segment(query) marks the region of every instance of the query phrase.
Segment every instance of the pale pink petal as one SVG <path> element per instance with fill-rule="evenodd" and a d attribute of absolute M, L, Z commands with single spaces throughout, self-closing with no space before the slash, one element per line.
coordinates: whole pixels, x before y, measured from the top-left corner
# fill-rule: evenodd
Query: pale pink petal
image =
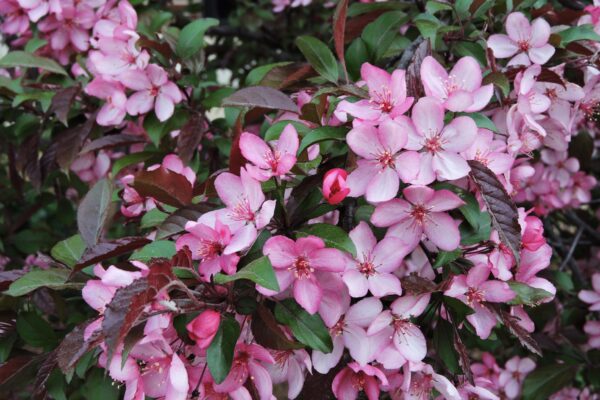
<path fill-rule="evenodd" d="M 480 285 L 480 289 L 484 291 L 485 295 L 485 300 L 491 302 L 507 302 L 513 299 L 516 295 L 510 288 L 507 283 L 499 281 L 487 281 Z"/>
<path fill-rule="evenodd" d="M 313 350 L 312 355 L 312 361 L 314 369 L 318 372 L 322 374 L 326 374 L 327 372 L 338 364 L 344 352 L 344 348 L 345 348 L 342 335 L 332 337 L 333 343 L 333 351 L 330 353 L 323 353 L 317 350 Z"/>
<path fill-rule="evenodd" d="M 409 217 L 409 213 L 412 208 L 410 204 L 404 200 L 400 199 L 395 199 L 377 206 L 371 217 L 371 223 L 378 227 L 387 227 L 408 219 Z"/>
<path fill-rule="evenodd" d="M 506 21 L 506 30 L 509 37 L 514 41 L 529 41 L 531 37 L 532 33 L 530 22 L 524 14 L 520 12 L 514 12 L 509 14 Z"/>
<path fill-rule="evenodd" d="M 393 337 L 395 347 L 402 355 L 406 359 L 413 362 L 418 362 L 425 358 L 427 351 L 426 339 L 418 327 L 410 323 L 405 323 L 401 330 L 396 331 Z"/>
<path fill-rule="evenodd" d="M 448 74 L 444 68 L 439 63 L 436 59 L 431 56 L 427 56 L 423 61 L 421 65 L 420 74 L 426 95 L 434 97 L 441 100 L 445 100 L 447 96 L 445 84 L 448 79 Z"/>
<path fill-rule="evenodd" d="M 409 183 L 416 179 L 420 171 L 421 157 L 420 153 L 413 151 L 406 151 L 399 154 L 395 159 L 395 169 L 398 175 L 403 182 Z"/>
<path fill-rule="evenodd" d="M 466 112 L 476 112 L 481 110 L 487 106 L 493 95 L 493 84 L 485 85 L 473 92 L 473 103 L 466 110 Z"/>
<path fill-rule="evenodd" d="M 379 126 L 377 136 L 381 145 L 392 154 L 396 153 L 406 145 L 408 138 L 407 133 L 402 129 L 402 125 L 390 119 L 389 119 L 382 122 Z"/>
<path fill-rule="evenodd" d="M 363 328 L 367 328 L 381 312 L 384 307 L 379 299 L 372 297 L 367 297 L 351 306 L 345 315 L 344 320 L 347 324 L 357 325 Z"/>
<path fill-rule="evenodd" d="M 422 135 L 432 136 L 442 131 L 444 124 L 444 109 L 439 101 L 433 98 L 425 97 L 420 99 L 414 106 L 412 112 L 412 118 L 418 132 Z"/>
<path fill-rule="evenodd" d="M 152 85 L 145 72 L 138 69 L 129 69 L 119 76 L 119 81 L 124 85 L 130 89 L 137 91 L 149 90 L 152 89 Z"/>
<path fill-rule="evenodd" d="M 393 320 L 392 314 L 388 309 L 379 314 L 372 322 L 369 326 L 367 332 L 368 336 L 374 335 L 388 327 L 392 324 Z"/>
<path fill-rule="evenodd" d="M 440 151 L 433 156 L 432 165 L 437 175 L 440 180 L 455 180 L 466 176 L 469 172 L 470 168 L 466 161 L 459 155 L 455 153 L 447 151 Z"/>
<path fill-rule="evenodd" d="M 491 333 L 491 330 L 495 327 L 496 323 L 496 319 L 494 315 L 489 311 L 481 306 L 477 302 L 472 305 L 476 312 L 467 316 L 467 320 L 472 324 L 475 329 L 478 336 L 482 339 L 487 339 Z"/>
<path fill-rule="evenodd" d="M 447 213 L 438 213 L 434 212 L 429 214 L 430 219 L 426 219 L 423 225 L 423 229 L 429 240 L 442 250 L 449 251 L 456 249 L 460 242 L 460 233 L 454 220 Z"/>
<path fill-rule="evenodd" d="M 551 28 L 547 21 L 542 18 L 537 18 L 532 22 L 531 29 L 531 37 L 530 44 L 534 47 L 540 47 L 548 43 L 549 38 L 551 33 Z"/>
<path fill-rule="evenodd" d="M 435 192 L 434 196 L 427 202 L 427 206 L 430 207 L 431 211 L 437 212 L 446 211 L 457 208 L 462 206 L 466 203 L 458 197 L 458 196 L 449 190 L 443 189 Z"/>
<path fill-rule="evenodd" d="M 373 159 L 384 150 L 378 139 L 378 132 L 376 128 L 368 124 L 361 124 L 350 131 L 347 135 L 346 140 L 350 148 L 358 155 L 366 159 Z"/>
<path fill-rule="evenodd" d="M 463 296 L 467 292 L 468 288 L 466 281 L 466 275 L 459 275 L 453 277 L 450 287 L 444 292 L 444 295 L 451 297 L 459 298 Z"/>
<path fill-rule="evenodd" d="M 383 297 L 389 295 L 396 295 L 400 296 L 402 294 L 402 290 L 400 281 L 395 275 L 388 273 L 377 273 L 368 279 L 369 289 L 373 296 L 378 298 Z"/>
<path fill-rule="evenodd" d="M 386 91 L 390 91 L 391 87 L 391 77 L 389 73 L 382 69 L 372 65 L 373 64 L 365 63 L 361 66 L 361 75 L 362 79 L 366 82 L 369 90 L 369 94 L 371 98 L 377 98 Z"/>
<path fill-rule="evenodd" d="M 552 57 L 555 52 L 555 48 L 549 44 L 540 47 L 536 47 L 529 49 L 528 54 L 532 62 L 538 64 L 543 65 Z"/>
<path fill-rule="evenodd" d="M 259 395 L 259 400 L 270 400 L 272 396 L 273 385 L 272 382 L 271 377 L 267 370 L 260 364 L 256 362 L 252 361 L 248 363 L 249 373 L 253 383 Z"/>
<path fill-rule="evenodd" d="M 391 77 L 391 85 L 390 90 L 394 101 L 397 105 L 402 103 L 407 100 L 407 91 L 406 87 L 405 70 L 397 69 L 392 72 Z"/>
<path fill-rule="evenodd" d="M 486 281 L 490 273 L 489 267 L 485 264 L 480 264 L 471 268 L 468 273 L 466 283 L 470 287 L 477 288 Z"/>
<path fill-rule="evenodd" d="M 423 147 L 421 143 L 422 139 L 421 135 L 416 131 L 416 128 L 410 118 L 406 116 L 399 116 L 394 119 L 394 121 L 399 130 L 406 132 L 407 136 L 407 141 L 404 146 L 406 148 L 410 150 L 419 150 Z"/>
<path fill-rule="evenodd" d="M 474 57 L 466 56 L 458 60 L 452 70 L 451 74 L 462 89 L 471 92 L 477 89 L 481 86 L 482 78 L 481 67 Z"/>
<path fill-rule="evenodd" d="M 294 297 L 296 300 L 308 313 L 313 314 L 317 312 L 321 301 L 322 293 L 322 289 L 313 277 L 305 279 L 296 279 L 294 282 L 293 289 Z"/>
<path fill-rule="evenodd" d="M 367 294 L 369 287 L 367 278 L 361 273 L 355 269 L 350 269 L 344 273 L 342 278 L 347 287 L 351 297 L 363 297 Z"/>
<path fill-rule="evenodd" d="M 224 248 L 223 254 L 227 255 L 242 251 L 250 247 L 254 242 L 257 236 L 257 231 L 255 225 L 249 224 L 236 231 L 232 238 L 230 243 Z"/>
<path fill-rule="evenodd" d="M 138 91 L 129 97 L 126 104 L 128 114 L 133 115 L 145 114 L 149 112 L 153 108 L 154 104 L 154 97 L 151 96 L 149 91 Z"/>
<path fill-rule="evenodd" d="M 366 188 L 366 200 L 370 202 L 377 203 L 390 200 L 396 196 L 399 188 L 399 177 L 397 172 L 393 168 L 386 167 L 378 172 L 373 178 Z"/>
<path fill-rule="evenodd" d="M 372 252 L 374 248 L 377 243 L 376 239 L 373 233 L 366 222 L 362 221 L 348 233 L 355 246 L 357 251 L 357 259 L 360 261 L 364 261 L 364 256 Z"/>
<path fill-rule="evenodd" d="M 444 144 L 443 146 L 444 150 L 459 152 L 466 150 L 473 144 L 477 136 L 478 128 L 472 118 L 465 116 L 459 116 L 450 122 L 443 130 L 441 136 L 444 140 Z"/>
<path fill-rule="evenodd" d="M 444 103 L 445 108 L 450 111 L 458 112 L 467 110 L 473 104 L 474 98 L 471 92 L 463 90 L 454 90 L 450 95 Z"/>
<path fill-rule="evenodd" d="M 408 254 L 404 250 L 404 245 L 403 241 L 397 238 L 390 237 L 386 237 L 377 244 L 373 250 L 372 254 L 373 256 L 373 262 L 377 267 L 377 272 L 385 272 L 383 273 L 394 272 L 399 267 L 403 259 Z"/>
<path fill-rule="evenodd" d="M 426 186 L 418 185 L 413 185 L 408 187 L 403 190 L 403 194 L 406 199 L 413 204 L 426 204 L 430 202 L 434 198 L 435 194 L 435 190 Z"/>
<path fill-rule="evenodd" d="M 515 42 L 506 35 L 502 34 L 495 34 L 488 37 L 487 44 L 488 48 L 492 49 L 493 53 L 496 58 L 506 58 L 511 57 L 518 52 L 519 48 L 516 42 Z"/>
<path fill-rule="evenodd" d="M 359 160 L 357 168 L 349 174 L 346 183 L 350 191 L 349 196 L 354 197 L 358 197 L 364 195 L 368 186 L 371 182 L 374 176 L 379 172 L 380 168 L 377 163 L 369 160 Z"/>
<path fill-rule="evenodd" d="M 361 365 L 365 365 L 374 358 L 371 350 L 366 332 L 358 326 L 354 325 L 347 325 L 345 328 L 343 333 L 344 343 L 352 358 Z"/>
<path fill-rule="evenodd" d="M 159 121 L 163 122 L 169 119 L 173 115 L 174 109 L 174 102 L 170 97 L 163 94 L 159 93 L 156 99 L 155 106 L 155 112 L 157 117 Z"/>
<path fill-rule="evenodd" d="M 346 260 L 342 252 L 339 250 L 331 248 L 325 248 L 313 251 L 307 254 L 311 266 L 320 270 L 321 271 L 338 272 L 342 272 L 344 269 L 346 264 Z"/>
<path fill-rule="evenodd" d="M 292 239 L 279 235 L 268 239 L 263 248 L 263 253 L 268 256 L 274 268 L 287 268 L 293 263 L 296 257 L 295 248 L 295 243 Z"/>
<path fill-rule="evenodd" d="M 245 190 L 240 177 L 229 172 L 225 172 L 216 177 L 214 185 L 219 197 L 228 208 L 235 208 L 240 200 L 245 197 Z"/>
<path fill-rule="evenodd" d="M 277 142 L 277 148 L 281 154 L 290 154 L 295 157 L 298 150 L 299 144 L 298 134 L 296 130 L 292 124 L 288 124 L 283 130 Z"/>
<path fill-rule="evenodd" d="M 272 157 L 272 149 L 259 137 L 251 133 L 245 132 L 240 135 L 240 149 L 244 158 L 248 160 L 257 166 L 264 169 L 269 169 L 271 168 L 270 164 L 266 161 L 267 157 Z"/>

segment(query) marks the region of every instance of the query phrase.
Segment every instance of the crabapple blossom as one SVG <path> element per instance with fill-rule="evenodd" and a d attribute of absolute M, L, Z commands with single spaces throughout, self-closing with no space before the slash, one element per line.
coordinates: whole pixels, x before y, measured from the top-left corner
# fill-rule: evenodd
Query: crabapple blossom
<path fill-rule="evenodd" d="M 460 58 L 454 66 L 449 74 L 445 70 L 433 56 L 426 56 L 422 63 L 420 73 L 423 83 L 426 95 L 433 97 L 440 101 L 447 110 L 452 111 L 460 111 L 473 112 L 482 110 L 489 102 L 493 94 L 493 84 L 488 84 L 481 87 L 482 79 L 482 73 L 479 64 L 474 58 L 469 56 Z"/>
<path fill-rule="evenodd" d="M 195 341 L 200 348 L 206 348 L 209 346 L 216 334 L 221 320 L 221 314 L 212 310 L 205 310 L 185 326 L 191 339 Z"/>
<path fill-rule="evenodd" d="M 588 335 L 587 345 L 593 348 L 600 348 L 600 321 L 595 321 L 591 320 L 586 322 L 583 328 L 584 332 Z"/>
<path fill-rule="evenodd" d="M 255 179 L 261 181 L 265 181 L 273 177 L 284 177 L 296 163 L 296 155 L 299 145 L 298 133 L 292 124 L 288 124 L 283 130 L 278 140 L 272 144 L 268 144 L 258 136 L 248 132 L 244 132 L 240 137 L 240 148 L 245 159 L 249 160 L 252 164 L 247 164 L 246 168 L 249 174 Z"/>
<path fill-rule="evenodd" d="M 519 12 L 515 12 L 508 15 L 506 22 L 506 31 L 508 35 L 500 34 L 491 35 L 488 39 L 487 43 L 488 47 L 492 49 L 493 53 L 496 58 L 508 58 L 512 57 L 508 64 L 509 66 L 516 65 L 544 64 L 551 58 L 555 51 L 554 47 L 548 42 L 551 31 L 548 22 L 541 18 L 537 18 L 531 24 L 523 13 Z"/>
<path fill-rule="evenodd" d="M 339 250 L 325 247 L 323 240 L 315 236 L 302 237 L 295 241 L 284 236 L 278 235 L 268 239 L 263 248 L 263 253 L 268 256 L 273 266 L 281 292 L 293 285 L 293 295 L 297 302 L 307 311 L 312 314 L 318 311 L 323 294 L 322 286 L 315 274 L 318 271 L 342 272 L 346 263 L 343 253 Z M 273 291 L 258 286 L 258 290 L 264 294 L 274 294 Z"/>
<path fill-rule="evenodd" d="M 580 300 L 586 303 L 590 304 L 589 309 L 592 311 L 600 311 L 600 273 L 596 273 L 592 275 L 592 286 L 593 290 L 583 290 L 579 292 L 578 296 Z"/>
<path fill-rule="evenodd" d="M 361 120 L 374 121 L 380 121 L 386 118 L 394 118 L 405 113 L 409 109 L 412 104 L 414 99 L 411 97 L 407 97 L 405 71 L 400 69 L 395 70 L 390 74 L 384 70 L 367 63 L 361 65 L 361 77 L 368 87 L 369 99 L 361 100 L 354 103 L 344 100 L 338 104 L 335 114 L 341 121 L 346 122 L 346 114 L 349 114 Z"/>
<path fill-rule="evenodd" d="M 515 356 L 506 362 L 504 370 L 499 374 L 499 384 L 502 389 L 503 387 L 504 392 L 509 399 L 513 399 L 518 397 L 521 389 L 522 384 L 525 378 L 536 366 L 535 362 L 529 358 L 522 358 Z"/>
<path fill-rule="evenodd" d="M 339 168 L 335 168 L 330 170 L 324 175 L 322 188 L 324 197 L 330 205 L 334 205 L 339 203 L 349 194 L 350 190 L 346 185 L 347 174 L 345 170 Z"/>
<path fill-rule="evenodd" d="M 117 125 L 124 121 L 126 114 L 126 108 L 127 98 L 124 92 L 124 87 L 120 83 L 112 81 L 108 81 L 101 78 L 97 77 L 88 84 L 85 89 L 86 93 L 92 96 L 97 97 L 106 101 L 98 113 L 97 117 L 97 122 L 99 125 L 106 126 Z"/>
<path fill-rule="evenodd" d="M 333 394 L 339 399 L 355 400 L 360 392 L 364 392 L 369 400 L 375 400 L 379 399 L 380 390 L 379 387 L 380 384 L 386 385 L 388 382 L 384 373 L 378 368 L 370 365 L 362 366 L 355 362 L 352 362 L 335 376 L 332 385 Z"/>
<path fill-rule="evenodd" d="M 415 248 L 424 233 L 430 241 L 443 250 L 449 251 L 454 249 L 459 245 L 460 236 L 456 222 L 445 212 L 462 206 L 464 202 L 456 195 L 450 191 L 445 189 L 437 191 L 426 186 L 412 185 L 403 190 L 404 199 L 395 199 L 377 206 L 371 218 L 371 222 L 377 227 L 390 227 L 386 236 L 398 237 L 403 240 L 408 251 Z"/>
<path fill-rule="evenodd" d="M 288 386 L 288 398 L 293 399 L 297 398 L 303 387 L 305 379 L 304 372 L 306 370 L 312 374 L 312 365 L 310 357 L 306 350 L 300 349 L 298 350 L 281 350 L 271 351 L 274 360 L 274 364 L 268 364 L 265 366 L 272 378 L 273 384 L 277 384 L 287 382 Z"/>
<path fill-rule="evenodd" d="M 419 156 L 413 152 L 401 152 L 402 148 L 406 145 L 408 138 L 402 127 L 393 120 L 386 120 L 380 124 L 378 128 L 368 124 L 362 124 L 357 126 L 349 132 L 346 139 L 349 147 L 360 157 L 357 168 L 349 174 L 346 182 L 350 190 L 349 196 L 356 197 L 364 195 L 368 202 L 380 202 L 391 200 L 398 192 L 400 181 L 409 182 L 415 178 L 418 172 Z"/>

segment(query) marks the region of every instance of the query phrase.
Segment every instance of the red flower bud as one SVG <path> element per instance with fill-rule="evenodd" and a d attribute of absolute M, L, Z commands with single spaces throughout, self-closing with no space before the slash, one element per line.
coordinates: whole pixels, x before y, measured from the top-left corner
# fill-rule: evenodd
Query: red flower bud
<path fill-rule="evenodd" d="M 212 310 L 206 310 L 199 315 L 189 323 L 186 327 L 190 337 L 195 341 L 200 348 L 208 348 L 213 339 L 216 334 L 219 327 L 221 317 L 220 313 Z"/>
<path fill-rule="evenodd" d="M 329 204 L 334 205 L 339 203 L 347 196 L 350 191 L 346 184 L 347 174 L 345 170 L 338 168 L 330 170 L 325 174 L 323 182 L 323 191 L 324 197 L 328 202 Z"/>

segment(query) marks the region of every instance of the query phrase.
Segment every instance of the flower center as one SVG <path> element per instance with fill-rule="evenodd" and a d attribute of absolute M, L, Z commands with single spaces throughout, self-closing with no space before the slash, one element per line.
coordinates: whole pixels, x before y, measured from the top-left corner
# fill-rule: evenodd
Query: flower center
<path fill-rule="evenodd" d="M 447 79 L 443 81 L 443 85 L 445 89 L 447 95 L 449 95 L 455 91 L 461 89 L 462 87 L 461 82 L 457 81 L 457 79 L 455 75 L 449 75 Z"/>
<path fill-rule="evenodd" d="M 361 391 L 362 391 L 366 383 L 366 377 L 364 373 L 365 372 L 360 371 L 359 372 L 354 374 L 351 379 L 352 385 L 356 390 Z"/>
<path fill-rule="evenodd" d="M 221 255 L 223 251 L 225 246 L 218 242 L 204 239 L 200 239 L 200 246 L 198 251 L 199 255 L 202 259 L 207 260 L 213 259 Z"/>
<path fill-rule="evenodd" d="M 531 48 L 530 47 L 529 41 L 525 40 L 519 40 L 517 43 L 520 50 L 523 51 L 527 51 Z"/>
<path fill-rule="evenodd" d="M 270 167 L 273 172 L 276 172 L 280 161 L 281 156 L 279 152 L 276 150 L 274 150 L 270 152 L 266 152 L 263 156 L 263 157 Z"/>
<path fill-rule="evenodd" d="M 489 161 L 487 157 L 487 154 L 482 151 L 483 150 L 478 149 L 476 152 L 474 159 L 475 160 L 485 165 L 486 166 L 488 165 Z"/>
<path fill-rule="evenodd" d="M 288 360 L 293 353 L 291 350 L 279 350 L 272 353 L 276 364 L 280 366 L 283 366 Z"/>
<path fill-rule="evenodd" d="M 559 97 L 555 88 L 547 88 L 546 91 L 546 95 L 549 99 L 553 101 L 557 99 Z"/>
<path fill-rule="evenodd" d="M 309 261 L 305 257 L 301 256 L 294 261 L 292 265 L 289 269 L 292 270 L 294 275 L 296 279 L 305 279 L 310 278 L 315 269 L 310 266 Z"/>
<path fill-rule="evenodd" d="M 344 317 L 342 316 L 340 319 L 330 330 L 332 336 L 338 336 L 342 334 L 346 325 L 344 321 Z"/>
<path fill-rule="evenodd" d="M 404 318 L 394 315 L 393 318 L 392 325 L 395 331 L 404 334 L 409 327 L 413 326 L 412 321 L 411 323 L 409 319 Z"/>
<path fill-rule="evenodd" d="M 391 91 L 386 87 L 382 87 L 381 91 L 374 92 L 374 98 L 371 99 L 370 102 L 375 104 L 377 108 L 384 112 L 388 113 L 392 111 L 395 105 L 395 101 L 393 100 Z"/>
<path fill-rule="evenodd" d="M 477 304 L 481 303 L 484 299 L 484 292 L 476 288 L 470 287 L 469 288 L 466 294 L 468 304 L 470 305 Z"/>
<path fill-rule="evenodd" d="M 239 221 L 244 221 L 253 222 L 255 218 L 255 214 L 251 209 L 250 204 L 247 198 L 243 198 L 237 202 L 235 206 L 231 211 L 231 215 L 232 219 Z"/>
<path fill-rule="evenodd" d="M 358 267 L 359 272 L 360 272 L 367 277 L 372 276 L 376 274 L 376 268 L 374 264 L 370 261 L 366 261 L 364 262 L 359 264 Z"/>
<path fill-rule="evenodd" d="M 410 215 L 412 216 L 412 218 L 420 223 L 423 223 L 429 212 L 429 211 L 425 206 L 421 204 L 416 204 L 418 205 L 413 205 Z"/>
<path fill-rule="evenodd" d="M 382 169 L 387 168 L 395 168 L 395 156 L 389 150 L 385 150 L 378 156 L 377 160 L 379 163 Z"/>
<path fill-rule="evenodd" d="M 158 95 L 159 91 L 159 87 L 153 86 L 150 90 L 150 94 L 152 97 L 156 97 Z"/>
<path fill-rule="evenodd" d="M 439 134 L 437 134 L 433 136 L 426 139 L 424 146 L 427 151 L 433 154 L 443 149 L 442 144 L 443 146 L 443 142 Z"/>

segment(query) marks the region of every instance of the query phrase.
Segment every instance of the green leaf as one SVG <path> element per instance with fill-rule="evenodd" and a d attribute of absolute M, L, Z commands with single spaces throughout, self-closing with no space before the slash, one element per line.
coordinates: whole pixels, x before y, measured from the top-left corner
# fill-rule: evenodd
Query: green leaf
<path fill-rule="evenodd" d="M 270 261 L 266 255 L 253 261 L 233 275 L 226 275 L 221 273 L 214 275 L 214 281 L 219 284 L 222 284 L 240 279 L 246 279 L 256 283 L 265 288 L 278 292 L 280 289 L 277 279 Z"/>
<path fill-rule="evenodd" d="M 149 261 L 153 258 L 170 258 L 175 255 L 176 251 L 174 242 L 166 240 L 159 240 L 152 242 L 147 245 L 136 251 L 130 256 L 130 260 L 135 260 L 145 262 L 145 263 Z"/>
<path fill-rule="evenodd" d="M 497 128 L 490 118 L 480 113 L 457 113 L 456 116 L 467 116 L 474 120 L 477 126 L 477 127 L 487 129 L 493 132 L 498 132 Z"/>
<path fill-rule="evenodd" d="M 142 218 L 140 227 L 143 229 L 149 228 L 153 228 L 161 224 L 161 223 L 170 215 L 162 211 L 157 208 L 155 208 L 144 214 Z"/>
<path fill-rule="evenodd" d="M 470 56 L 476 59 L 482 67 L 485 67 L 487 64 L 486 54 L 484 49 L 479 43 L 475 42 L 461 41 L 457 41 L 453 48 L 457 55 L 462 57 L 466 56 Z"/>
<path fill-rule="evenodd" d="M 333 54 L 326 44 L 311 36 L 301 36 L 296 39 L 296 44 L 304 56 L 318 73 L 327 80 L 334 83 L 337 83 L 339 74 L 337 62 Z"/>
<path fill-rule="evenodd" d="M 523 391 L 522 395 L 525 400 L 539 400 L 548 399 L 551 395 L 555 393 L 572 382 L 578 370 L 579 365 L 559 364 L 551 364 L 538 368 L 527 376 L 523 384 Z"/>
<path fill-rule="evenodd" d="M 574 41 L 585 40 L 600 41 L 600 36 L 594 30 L 593 25 L 589 24 L 585 24 L 566 29 L 558 33 L 562 40 L 561 41 L 562 45 L 565 45 L 569 43 Z"/>
<path fill-rule="evenodd" d="M 440 317 L 434 331 L 434 345 L 437 353 L 451 373 L 455 374 L 460 371 L 458 355 L 454 348 L 454 332 L 450 323 Z"/>
<path fill-rule="evenodd" d="M 176 47 L 176 52 L 181 58 L 186 59 L 195 55 L 204 45 L 204 33 L 211 27 L 219 25 L 219 20 L 212 18 L 202 18 L 189 23 L 181 30 Z"/>
<path fill-rule="evenodd" d="M 374 21 L 367 25 L 360 36 L 364 41 L 367 48 L 376 61 L 380 59 L 394 41 L 395 37 L 399 35 L 398 30 L 407 20 L 407 15 L 401 11 L 391 11 L 383 14 Z"/>
<path fill-rule="evenodd" d="M 206 352 L 207 361 L 208 367 L 215 382 L 218 384 L 224 381 L 228 374 L 231 368 L 234 356 L 234 352 L 235 346 L 240 334 L 240 327 L 236 320 L 228 316 L 222 318 L 217 332 Z"/>
<path fill-rule="evenodd" d="M 71 271 L 66 269 L 51 268 L 46 270 L 34 270 L 21 277 L 12 283 L 7 291 L 2 293 L 14 297 L 22 296 L 42 287 L 47 287 L 54 290 L 71 289 L 82 289 L 82 283 L 70 282 L 66 282 L 69 276 Z"/>
<path fill-rule="evenodd" d="M 19 335 L 26 343 L 33 347 L 49 349 L 58 343 L 58 337 L 48 322 L 34 312 L 24 312 L 18 315 L 16 323 L 16 328 Z"/>
<path fill-rule="evenodd" d="M 53 92 L 41 91 L 39 92 L 28 92 L 16 95 L 13 100 L 12 105 L 13 109 L 17 107 L 21 104 L 25 102 L 30 101 L 39 102 L 43 111 L 46 112 L 50 107 L 52 100 L 55 93 Z"/>
<path fill-rule="evenodd" d="M 146 151 L 141 151 L 143 152 L 134 153 L 126 155 L 122 157 L 115 161 L 113 165 L 112 172 L 113 176 L 118 174 L 122 169 L 130 165 L 139 163 L 147 160 L 156 155 L 158 153 Z"/>
<path fill-rule="evenodd" d="M 336 140 L 341 141 L 345 140 L 348 129 L 343 127 L 336 127 L 324 126 L 315 129 L 309 132 L 302 140 L 299 147 L 298 154 L 299 155 L 306 149 L 313 144 L 328 140 Z"/>
<path fill-rule="evenodd" d="M 297 121 L 283 120 L 275 123 L 268 128 L 264 136 L 264 140 L 267 141 L 277 140 L 283 130 L 288 124 L 292 124 L 300 136 L 305 136 L 310 130 L 306 125 Z"/>
<path fill-rule="evenodd" d="M 27 43 L 24 49 L 27 53 L 33 53 L 37 50 L 44 46 L 48 43 L 47 40 L 36 37 L 32 37 Z"/>
<path fill-rule="evenodd" d="M 508 96 L 510 92 L 510 83 L 508 78 L 503 72 L 495 71 L 497 72 L 492 72 L 486 75 L 483 79 L 482 84 L 485 85 L 492 83 L 501 90 L 504 96 Z"/>
<path fill-rule="evenodd" d="M 453 319 L 454 323 L 459 324 L 463 322 L 467 315 L 475 314 L 474 310 L 461 301 L 455 298 L 447 296 L 443 296 L 443 300 L 444 304 L 449 311 L 453 313 Z"/>
<path fill-rule="evenodd" d="M 455 8 L 456 12 L 461 19 L 469 18 L 470 14 L 470 9 L 471 5 L 473 2 L 473 0 L 456 0 L 455 3 Z"/>
<path fill-rule="evenodd" d="M 360 69 L 363 64 L 368 61 L 369 57 L 367 46 L 362 38 L 356 38 L 350 45 L 346 51 L 345 56 L 346 63 L 348 71 L 350 75 L 354 80 L 358 80 L 360 77 Z"/>
<path fill-rule="evenodd" d="M 452 251 L 440 251 L 437 255 L 434 263 L 432 268 L 438 268 L 444 266 L 461 257 L 462 253 L 461 249 L 457 249 Z"/>
<path fill-rule="evenodd" d="M 317 223 L 305 227 L 297 231 L 297 236 L 302 237 L 313 235 L 323 239 L 326 246 L 338 249 L 350 253 L 356 257 L 356 248 L 349 236 L 343 229 L 337 226 L 323 223 Z"/>
<path fill-rule="evenodd" d="M 523 283 L 514 281 L 509 281 L 511 282 L 507 282 L 511 289 L 517 296 L 508 303 L 514 305 L 539 305 L 542 301 L 553 297 L 553 294 L 545 290 L 537 288 L 532 287 Z"/>
<path fill-rule="evenodd" d="M 86 247 L 85 243 L 80 235 L 76 234 L 56 244 L 51 250 L 51 256 L 56 260 L 72 268 L 80 259 Z"/>
<path fill-rule="evenodd" d="M 426 11 L 432 14 L 442 11 L 452 10 L 452 6 L 450 4 L 441 2 L 439 1 L 432 0 L 427 2 L 426 7 Z"/>
<path fill-rule="evenodd" d="M 307 312 L 292 299 L 286 299 L 277 303 L 275 309 L 275 317 L 279 323 L 289 326 L 294 336 L 297 340 L 313 349 L 326 353 L 330 353 L 333 349 L 333 344 L 327 328 L 318 313 L 312 315 Z"/>
<path fill-rule="evenodd" d="M 435 47 L 436 37 L 438 29 L 443 26 L 441 22 L 434 16 L 430 14 L 422 13 L 417 16 L 414 20 L 416 26 L 421 34 L 425 39 L 429 39 L 433 47 Z"/>
<path fill-rule="evenodd" d="M 280 62 L 263 65 L 257 67 L 252 69 L 248 74 L 245 79 L 245 86 L 252 86 L 259 85 L 264 77 L 266 76 L 268 72 L 274 68 L 291 64 L 291 62 Z"/>
<path fill-rule="evenodd" d="M 0 68 L 12 68 L 16 67 L 35 68 L 39 68 L 51 72 L 64 75 L 68 75 L 66 71 L 55 61 L 51 59 L 34 55 L 35 54 L 28 53 L 24 51 L 14 51 L 6 54 L 4 57 L 0 58 Z"/>

